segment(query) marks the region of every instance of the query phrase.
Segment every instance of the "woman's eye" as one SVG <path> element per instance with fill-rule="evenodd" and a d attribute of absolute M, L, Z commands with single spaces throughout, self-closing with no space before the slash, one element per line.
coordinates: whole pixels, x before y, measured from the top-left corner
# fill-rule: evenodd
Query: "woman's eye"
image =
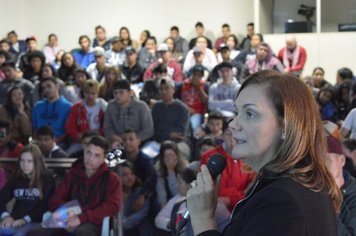
<path fill-rule="evenodd" d="M 255 113 L 251 112 L 252 111 L 247 111 L 246 114 L 247 118 L 251 118 L 255 117 Z"/>

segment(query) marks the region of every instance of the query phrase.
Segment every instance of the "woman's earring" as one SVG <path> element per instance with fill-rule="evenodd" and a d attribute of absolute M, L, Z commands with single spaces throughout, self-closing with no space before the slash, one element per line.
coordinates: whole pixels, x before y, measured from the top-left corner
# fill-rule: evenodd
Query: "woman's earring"
<path fill-rule="evenodd" d="M 285 140 L 286 137 L 285 132 L 282 132 L 281 139 L 284 140 Z"/>

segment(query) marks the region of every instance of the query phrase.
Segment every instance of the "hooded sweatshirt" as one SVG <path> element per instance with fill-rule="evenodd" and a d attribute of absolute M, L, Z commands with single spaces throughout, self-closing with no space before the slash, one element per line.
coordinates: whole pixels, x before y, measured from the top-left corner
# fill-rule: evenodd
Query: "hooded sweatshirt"
<path fill-rule="evenodd" d="M 78 216 L 81 223 L 89 222 L 100 227 L 104 218 L 107 216 L 114 216 L 120 211 L 121 193 L 121 184 L 118 175 L 113 172 L 109 171 L 107 164 L 103 163 L 99 168 L 95 174 L 90 177 L 86 176 L 84 164 L 82 158 L 73 163 L 69 173 L 66 176 L 62 183 L 56 188 L 55 193 L 49 200 L 49 210 L 54 211 L 66 202 L 77 199 L 82 209 L 82 213 Z M 103 184 L 104 173 L 108 171 L 107 187 L 103 188 L 99 185 Z M 100 189 L 105 189 L 105 193 L 103 201 L 100 198 L 101 194 Z"/>
<path fill-rule="evenodd" d="M 91 129 L 89 122 L 90 124 L 90 122 L 88 118 L 88 113 L 85 105 L 84 102 L 79 102 L 75 104 L 74 104 L 70 111 L 65 127 L 66 132 L 72 140 L 73 142 L 80 143 L 80 140 L 78 139 L 79 135 L 80 134 L 85 132 L 86 131 Z M 98 116 L 100 126 L 99 133 L 103 135 L 103 129 L 104 113 L 106 109 L 107 105 L 107 103 L 104 99 L 100 98 L 99 97 L 96 101 L 96 106 L 98 103 L 100 107 L 99 114 L 92 114 Z"/>
<path fill-rule="evenodd" d="M 41 222 L 42 218 L 42 214 L 47 210 L 47 201 L 49 197 L 53 194 L 55 185 L 54 180 L 49 174 L 46 174 L 41 178 L 42 182 L 42 197 L 41 197 L 39 189 L 35 187 L 29 187 L 30 181 L 27 177 L 23 176 L 17 178 L 13 178 L 9 180 L 9 181 L 1 191 L 0 194 L 0 209 L 1 219 L 9 215 L 15 219 L 13 220 L 23 219 L 27 222 Z M 11 213 L 6 211 L 6 204 L 15 197 L 16 201 Z"/>
<path fill-rule="evenodd" d="M 122 107 L 115 101 L 110 102 L 105 113 L 104 122 L 104 129 L 105 137 L 111 139 L 114 134 L 118 135 L 122 135 L 127 129 L 132 129 L 138 132 L 139 137 L 142 142 L 152 137 L 154 132 L 153 126 L 153 122 L 150 110 L 147 104 L 141 101 L 132 98 L 128 107 Z"/>

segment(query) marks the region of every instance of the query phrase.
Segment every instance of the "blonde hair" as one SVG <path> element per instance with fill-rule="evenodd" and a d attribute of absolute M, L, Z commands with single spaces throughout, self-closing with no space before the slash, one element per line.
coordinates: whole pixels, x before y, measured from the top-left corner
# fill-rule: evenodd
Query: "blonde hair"
<path fill-rule="evenodd" d="M 111 92 L 113 84 L 118 80 L 122 77 L 120 77 L 120 73 L 121 73 L 119 68 L 115 66 L 111 66 L 106 69 L 105 76 L 106 77 L 109 72 L 114 72 L 116 76 L 116 78 L 112 83 L 111 85 L 109 85 L 105 77 L 105 84 L 104 82 L 101 86 L 100 84 L 99 96 L 105 98 L 108 92 Z"/>
<path fill-rule="evenodd" d="M 276 110 L 277 114 L 280 119 L 284 137 L 274 159 L 263 167 L 261 171 L 268 174 L 277 175 L 289 176 L 297 182 L 310 189 L 317 192 L 324 190 L 332 197 L 335 209 L 339 210 L 342 198 L 341 193 L 333 178 L 328 170 L 324 159 L 327 153 L 325 133 L 316 102 L 309 88 L 299 79 L 291 75 L 285 74 L 277 74 L 271 71 L 261 71 L 250 76 L 242 86 L 239 92 L 251 85 L 259 85 L 264 87 L 266 96 Z"/>
<path fill-rule="evenodd" d="M 95 91 L 95 92 L 99 93 L 99 86 L 100 86 L 98 81 L 91 79 L 87 80 L 86 80 L 84 84 L 84 91 L 85 93 L 88 89 L 92 89 L 92 87 Z"/>

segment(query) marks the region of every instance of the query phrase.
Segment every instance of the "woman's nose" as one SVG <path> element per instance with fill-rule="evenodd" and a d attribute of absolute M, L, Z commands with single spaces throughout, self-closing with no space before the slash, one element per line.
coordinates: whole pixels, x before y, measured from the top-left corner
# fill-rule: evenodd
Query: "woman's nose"
<path fill-rule="evenodd" d="M 234 121 L 230 122 L 229 127 L 230 128 L 233 130 L 241 131 L 242 129 L 241 123 L 240 122 L 238 116 L 237 116 L 232 120 Z"/>

